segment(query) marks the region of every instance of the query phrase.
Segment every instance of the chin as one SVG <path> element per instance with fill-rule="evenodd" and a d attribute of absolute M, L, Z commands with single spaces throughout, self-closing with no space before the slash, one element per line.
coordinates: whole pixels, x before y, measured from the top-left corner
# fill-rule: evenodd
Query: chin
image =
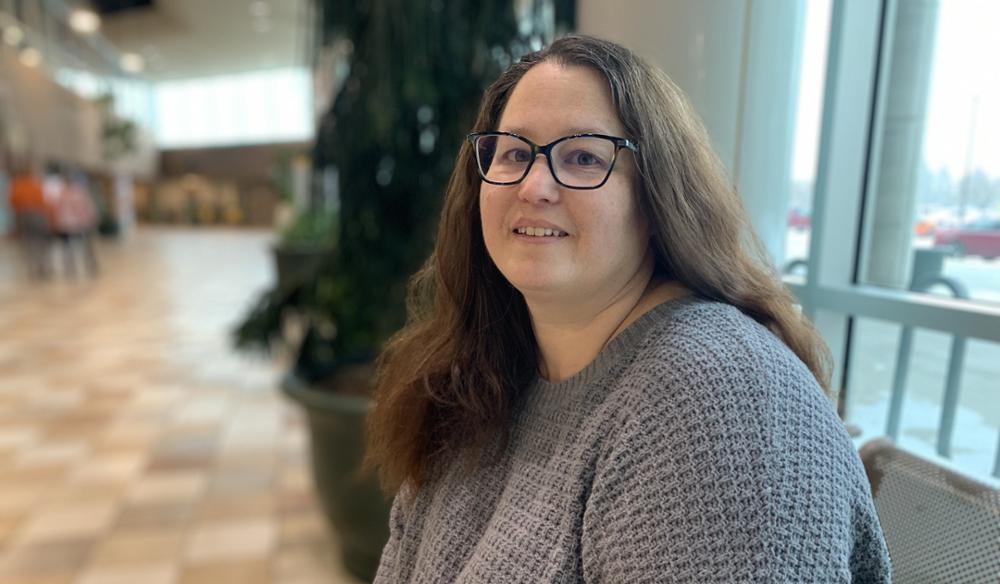
<path fill-rule="evenodd" d="M 519 274 L 514 277 L 507 277 L 512 286 L 525 296 L 540 295 L 549 295 L 565 293 L 568 287 L 565 282 L 558 278 L 553 278 L 551 274 L 533 274 L 531 275 Z"/>

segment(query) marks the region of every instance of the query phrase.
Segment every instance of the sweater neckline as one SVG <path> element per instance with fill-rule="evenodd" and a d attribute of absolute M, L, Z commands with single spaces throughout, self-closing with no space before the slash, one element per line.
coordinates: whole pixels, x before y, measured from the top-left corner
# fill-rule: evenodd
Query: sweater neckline
<path fill-rule="evenodd" d="M 699 301 L 693 293 L 669 299 L 653 307 L 631 323 L 603 347 L 596 357 L 580 371 L 565 380 L 555 382 L 547 381 L 538 374 L 531 386 L 529 401 L 536 402 L 536 406 L 546 408 L 550 405 L 555 405 L 578 392 L 582 388 L 600 378 L 634 348 L 646 336 L 650 329 L 667 315 L 684 306 Z"/>

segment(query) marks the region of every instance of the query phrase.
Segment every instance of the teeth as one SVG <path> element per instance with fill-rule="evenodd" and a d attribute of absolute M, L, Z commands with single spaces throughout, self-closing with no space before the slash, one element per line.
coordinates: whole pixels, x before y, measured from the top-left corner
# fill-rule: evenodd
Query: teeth
<path fill-rule="evenodd" d="M 547 237 L 560 236 L 565 235 L 561 232 L 553 229 L 538 227 L 521 227 L 514 230 L 519 234 L 538 237 Z"/>

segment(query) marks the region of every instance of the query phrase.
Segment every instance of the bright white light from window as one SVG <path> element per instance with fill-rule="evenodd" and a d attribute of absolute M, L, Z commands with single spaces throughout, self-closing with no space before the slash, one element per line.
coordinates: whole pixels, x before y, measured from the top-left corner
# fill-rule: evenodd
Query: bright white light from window
<path fill-rule="evenodd" d="M 36 67 L 42 62 L 42 54 L 36 49 L 29 47 L 24 49 L 20 52 L 19 59 L 22 64 L 28 67 Z"/>
<path fill-rule="evenodd" d="M 89 10 L 81 9 L 74 9 L 70 14 L 69 19 L 69 23 L 72 29 L 77 32 L 83 34 L 91 34 L 96 32 L 100 27 L 100 19 L 97 14 Z"/>
<path fill-rule="evenodd" d="M 11 46 L 18 46 L 24 38 L 24 33 L 19 27 L 12 25 L 4 29 L 3 38 L 6 43 Z"/>
<path fill-rule="evenodd" d="M 145 69 L 145 62 L 142 56 L 134 53 L 124 53 L 120 59 L 120 65 L 124 71 L 135 74 L 140 73 Z"/>
<path fill-rule="evenodd" d="M 309 141 L 313 135 L 311 78 L 307 69 L 279 69 L 244 74 L 230 75 L 179 81 L 166 81 L 157 83 L 154 88 L 156 117 L 155 134 L 161 148 L 176 148 L 263 143 Z"/>

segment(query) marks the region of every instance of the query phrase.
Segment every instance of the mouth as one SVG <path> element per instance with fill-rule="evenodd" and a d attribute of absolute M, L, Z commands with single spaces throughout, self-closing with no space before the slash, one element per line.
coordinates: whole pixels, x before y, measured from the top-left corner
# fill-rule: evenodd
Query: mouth
<path fill-rule="evenodd" d="M 568 233 L 559 230 L 550 228 L 528 226 L 526 227 L 519 227 L 512 230 L 512 233 L 525 236 L 544 238 L 556 238 L 567 237 Z"/>

